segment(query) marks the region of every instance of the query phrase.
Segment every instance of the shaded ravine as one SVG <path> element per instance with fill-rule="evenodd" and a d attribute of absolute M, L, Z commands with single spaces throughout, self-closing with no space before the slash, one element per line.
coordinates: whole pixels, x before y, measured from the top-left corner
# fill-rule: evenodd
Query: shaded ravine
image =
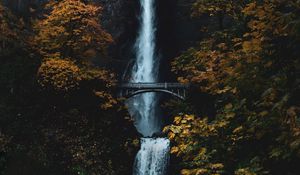
<path fill-rule="evenodd" d="M 134 97 L 128 100 L 127 103 L 128 108 L 131 115 L 134 119 L 136 128 L 145 138 L 141 138 L 141 148 L 136 157 L 133 172 L 134 175 L 163 175 L 167 173 L 167 169 L 169 158 L 170 141 L 165 138 L 150 138 L 155 134 L 161 132 L 162 126 L 162 120 L 159 115 L 158 104 L 158 96 L 154 93 L 146 93 Z M 155 51 L 155 34 L 156 30 L 155 23 L 155 0 L 140 0 L 141 7 L 140 28 L 138 37 L 135 44 L 136 59 L 131 74 L 131 82 L 133 83 L 158 82 L 159 59 Z"/>

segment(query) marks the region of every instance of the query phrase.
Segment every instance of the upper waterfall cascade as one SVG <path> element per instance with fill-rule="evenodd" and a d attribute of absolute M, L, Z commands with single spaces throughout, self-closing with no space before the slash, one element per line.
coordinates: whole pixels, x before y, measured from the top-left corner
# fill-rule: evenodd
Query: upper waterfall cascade
<path fill-rule="evenodd" d="M 135 45 L 136 58 L 135 63 L 132 69 L 130 83 L 154 83 L 158 81 L 159 58 L 155 52 L 155 30 L 156 32 L 155 23 L 155 0 L 140 0 L 141 7 L 140 28 L 138 36 Z M 133 174 L 138 175 L 162 175 L 166 174 L 168 162 L 170 140 L 163 138 L 141 138 L 141 148 L 136 157 Z M 137 130 L 145 137 L 150 137 L 156 133 L 160 133 L 162 128 L 162 122 L 159 116 L 158 103 L 158 96 L 152 92 L 137 95 L 127 101 L 128 108 L 131 115 L 134 119 Z"/>
<path fill-rule="evenodd" d="M 131 83 L 136 83 L 157 82 L 158 78 L 158 72 L 159 62 L 158 58 L 155 54 L 155 29 L 154 25 L 155 21 L 155 11 L 154 4 L 155 0 L 141 0 L 141 24 L 139 33 L 135 44 L 136 60 L 131 73 Z M 127 101 L 129 107 L 129 111 L 135 120 L 135 125 L 138 131 L 145 136 L 151 136 L 155 133 L 160 132 L 161 128 L 161 123 L 157 117 L 158 113 L 157 108 L 157 97 L 155 93 L 147 93 L 135 97 Z"/>

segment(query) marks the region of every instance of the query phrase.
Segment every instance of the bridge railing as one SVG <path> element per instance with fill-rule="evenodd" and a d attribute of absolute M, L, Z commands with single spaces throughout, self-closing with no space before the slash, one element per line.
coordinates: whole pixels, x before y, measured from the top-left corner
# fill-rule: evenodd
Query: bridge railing
<path fill-rule="evenodd" d="M 131 89 L 171 89 L 175 88 L 180 89 L 185 89 L 189 88 L 189 84 L 173 83 L 124 83 L 119 86 L 120 88 Z"/>

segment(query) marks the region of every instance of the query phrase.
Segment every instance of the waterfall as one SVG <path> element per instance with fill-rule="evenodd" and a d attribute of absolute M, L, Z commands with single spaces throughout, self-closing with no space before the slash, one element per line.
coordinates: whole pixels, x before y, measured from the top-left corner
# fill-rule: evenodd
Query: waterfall
<path fill-rule="evenodd" d="M 168 139 L 162 138 L 155 138 L 157 139 L 149 138 L 142 138 L 141 141 L 141 148 L 136 157 L 135 167 L 133 175 L 161 175 L 166 174 L 167 170 L 167 167 L 169 159 L 169 148 L 170 142 Z"/>
<path fill-rule="evenodd" d="M 155 29 L 154 25 L 155 21 L 154 4 L 154 0 L 141 0 L 141 7 L 142 11 L 141 18 L 141 26 L 138 38 L 135 45 L 136 57 L 136 61 L 134 66 L 132 70 L 131 82 L 156 82 L 158 78 L 158 73 L 159 61 L 155 54 Z M 135 120 L 135 125 L 138 131 L 145 136 L 151 136 L 155 133 L 161 131 L 161 123 L 157 117 L 158 113 L 156 109 L 157 109 L 157 97 L 155 93 L 147 93 L 135 97 L 128 101 L 129 111 Z"/>
<path fill-rule="evenodd" d="M 170 140 L 163 138 L 150 138 L 153 134 L 161 132 L 162 124 L 161 118 L 159 117 L 158 102 L 158 96 L 154 93 L 145 93 L 132 98 L 127 101 L 127 105 L 130 113 L 134 119 L 136 128 L 143 136 L 148 138 L 141 138 L 141 148 L 136 157 L 134 168 L 134 175 L 165 175 L 169 158 Z M 131 72 L 131 82 L 138 83 L 157 82 L 158 80 L 159 59 L 155 53 L 156 48 L 155 47 L 155 0 L 140 0 L 141 8 L 140 28 L 138 37 L 135 44 L 136 60 Z"/>

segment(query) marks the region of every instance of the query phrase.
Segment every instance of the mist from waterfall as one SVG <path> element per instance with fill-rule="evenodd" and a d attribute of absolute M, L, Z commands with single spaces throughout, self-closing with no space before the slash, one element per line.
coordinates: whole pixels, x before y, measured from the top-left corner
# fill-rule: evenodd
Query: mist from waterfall
<path fill-rule="evenodd" d="M 154 5 L 155 0 L 141 0 L 141 26 L 138 37 L 136 41 L 135 47 L 136 55 L 136 61 L 134 66 L 132 70 L 131 82 L 138 83 L 143 83 L 158 82 L 158 74 L 159 60 L 155 53 L 155 29 L 154 25 L 155 21 L 155 9 Z M 155 133 L 160 132 L 161 128 L 161 123 L 158 117 L 157 102 L 157 95 L 154 93 L 147 93 L 136 96 L 128 101 L 129 110 L 130 114 L 134 117 L 136 129 L 144 136 L 151 136 Z"/>
<path fill-rule="evenodd" d="M 141 148 L 136 156 L 133 173 L 135 175 L 165 175 L 167 171 L 169 157 L 170 141 L 165 138 L 149 138 L 153 136 L 153 134 L 161 132 L 162 125 L 162 121 L 159 115 L 158 100 L 158 96 L 154 93 L 145 93 L 134 97 L 127 101 L 127 105 L 131 116 L 133 116 L 137 130 L 146 138 L 141 138 Z M 131 80 L 132 83 L 152 83 L 158 81 L 159 59 L 155 53 L 156 48 L 155 47 L 155 0 L 140 0 L 141 6 L 141 12 L 140 25 L 141 23 L 139 34 L 135 44 L 136 58 L 136 62 L 132 69 Z"/>

